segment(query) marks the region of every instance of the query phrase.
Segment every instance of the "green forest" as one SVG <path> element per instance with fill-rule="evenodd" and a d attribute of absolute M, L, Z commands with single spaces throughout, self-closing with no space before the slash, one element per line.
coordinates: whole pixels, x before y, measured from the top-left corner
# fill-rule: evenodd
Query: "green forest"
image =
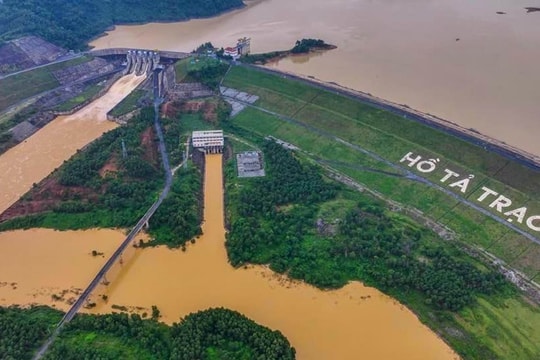
<path fill-rule="evenodd" d="M 26 35 L 37 35 L 51 42 L 69 49 L 84 49 L 90 39 L 99 35 L 115 24 L 141 23 L 155 21 L 177 21 L 210 16 L 229 10 L 243 6 L 243 2 L 239 0 L 158 0 L 154 1 L 134 0 L 79 0 L 75 1 L 57 0 L 4 0 L 0 5 L 0 42 Z"/>
<path fill-rule="evenodd" d="M 474 302 L 476 296 L 509 292 L 511 288 L 498 273 L 490 269 L 477 267 L 457 253 L 457 249 L 453 249 L 433 240 L 435 235 L 404 217 L 388 212 L 382 204 L 369 197 L 346 190 L 323 179 L 315 167 L 301 163 L 290 151 L 273 142 L 265 141 L 263 149 L 269 176 L 244 183 L 239 188 L 233 184 L 227 184 L 230 229 L 226 244 L 231 263 L 236 267 L 246 263 L 270 264 L 272 269 L 323 288 L 336 288 L 344 285 L 351 280 L 359 280 L 402 298 L 408 295 L 420 296 L 424 304 L 435 310 L 457 311 Z M 324 219 L 321 215 L 321 209 L 335 201 L 342 215 L 337 219 Z M 331 224 L 334 229 L 331 233 L 323 233 L 314 225 L 318 222 Z"/>
<path fill-rule="evenodd" d="M 254 322 L 238 312 L 222 308 L 214 308 L 191 314 L 171 326 L 167 326 L 152 319 L 144 319 L 136 314 L 115 313 L 107 315 L 79 315 L 65 327 L 44 358 L 54 360 L 58 359 L 69 360 L 93 359 L 112 360 L 122 359 L 153 360 L 184 360 L 203 359 L 239 360 L 262 359 L 290 360 L 295 359 L 295 351 L 285 337 L 278 331 L 273 331 Z M 7 308 L 0 307 L 0 359 L 11 360 L 31 359 L 33 353 L 43 342 L 62 316 L 62 312 L 43 306 L 26 309 L 13 307 Z"/>

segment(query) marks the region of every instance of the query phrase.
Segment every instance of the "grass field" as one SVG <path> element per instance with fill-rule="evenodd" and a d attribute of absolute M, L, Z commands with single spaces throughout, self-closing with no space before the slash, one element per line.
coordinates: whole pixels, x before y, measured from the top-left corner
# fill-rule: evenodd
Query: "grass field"
<path fill-rule="evenodd" d="M 89 61 L 92 59 L 85 56 L 79 58 L 29 71 L 0 80 L 0 111 L 1 111 L 27 98 L 52 89 L 60 85 L 52 73 L 57 70 Z"/>
<path fill-rule="evenodd" d="M 128 113 L 135 110 L 140 107 L 138 104 L 139 99 L 145 94 L 145 90 L 136 89 L 127 96 L 108 113 L 113 116 L 120 116 Z"/>
<path fill-rule="evenodd" d="M 440 191 L 415 182 L 359 169 L 358 165 L 389 171 L 396 171 L 375 160 L 309 128 L 325 131 L 380 155 L 397 164 L 402 156 L 410 150 L 427 158 L 434 157 L 441 159 L 441 168 L 449 168 L 461 174 L 474 174 L 475 178 L 466 194 L 473 201 L 479 196 L 481 186 L 487 186 L 512 198 L 516 205 L 525 204 L 533 211 L 539 209 L 540 183 L 540 173 L 534 171 L 459 139 L 423 125 L 324 91 L 296 82 L 242 67 L 232 67 L 223 84 L 259 95 L 260 99 L 256 105 L 293 118 L 309 127 L 296 125 L 255 109 L 244 110 L 233 121 L 234 125 L 261 136 L 272 135 L 295 145 L 319 158 L 340 163 L 333 167 L 371 188 L 398 202 L 415 207 L 434 219 L 453 228 L 464 243 L 484 248 L 533 278 L 540 273 L 540 258 L 533 255 L 540 253 L 540 247 L 501 224 L 472 209 Z M 436 183 L 440 183 L 440 173 L 425 176 Z M 485 208 L 498 215 L 486 202 Z M 522 224 L 522 229 L 539 236 Z M 461 195 L 457 188 L 447 188 Z"/>

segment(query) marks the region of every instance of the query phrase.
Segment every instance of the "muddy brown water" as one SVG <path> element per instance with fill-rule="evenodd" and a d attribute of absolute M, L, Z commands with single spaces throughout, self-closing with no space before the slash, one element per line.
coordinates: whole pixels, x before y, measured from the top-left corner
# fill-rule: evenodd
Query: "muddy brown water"
<path fill-rule="evenodd" d="M 273 65 L 279 69 L 334 82 L 436 115 L 465 127 L 474 129 L 536 155 L 540 155 L 540 123 L 539 119 L 540 109 L 540 72 L 536 70 L 540 59 L 540 22 L 536 13 L 527 14 L 523 7 L 531 5 L 529 0 L 421 0 L 395 1 L 347 0 L 326 1 L 321 0 L 262 0 L 249 3 L 249 7 L 214 18 L 179 23 L 120 26 L 106 36 L 91 42 L 96 48 L 125 47 L 190 51 L 203 42 L 210 41 L 217 46 L 233 46 L 237 38 L 247 36 L 252 37 L 252 52 L 260 52 L 290 48 L 296 40 L 305 37 L 318 37 L 339 47 L 320 56 L 285 59 Z"/>
<path fill-rule="evenodd" d="M 106 114 L 138 85 L 144 80 L 143 76 L 128 75 L 121 78 L 115 83 L 107 93 L 80 110 L 71 115 L 57 117 L 51 122 L 30 137 L 0 156 L 0 214 L 4 211 L 30 189 L 34 183 L 38 183 L 77 151 L 106 132 L 116 127 L 116 123 L 106 120 Z"/>
<path fill-rule="evenodd" d="M 222 155 L 208 155 L 206 164 L 204 234 L 184 252 L 163 247 L 137 250 L 120 268 L 105 293 L 102 286 L 92 299 L 99 305 L 91 312 L 102 313 L 113 311 L 113 305 L 124 306 L 129 309 L 150 314 L 152 304 L 158 306 L 165 322 L 171 323 L 192 312 L 213 307 L 225 307 L 239 311 L 259 323 L 282 331 L 296 349 L 299 360 L 342 359 L 457 359 L 455 353 L 410 311 L 398 302 L 376 290 L 354 282 L 337 291 L 322 291 L 301 282 L 291 281 L 261 266 L 234 269 L 228 263 L 224 245 L 225 235 L 223 220 Z M 0 284 L 0 305 L 37 303 L 53 305 L 66 310 L 68 301 L 76 295 L 77 290 L 84 287 L 107 258 L 90 254 L 94 249 L 109 257 L 124 236 L 122 231 L 99 230 L 60 232 L 43 229 L 0 233 Z M 62 299 L 53 299 L 52 294 L 61 295 Z M 104 294 L 108 296 L 107 303 L 100 298 Z"/>

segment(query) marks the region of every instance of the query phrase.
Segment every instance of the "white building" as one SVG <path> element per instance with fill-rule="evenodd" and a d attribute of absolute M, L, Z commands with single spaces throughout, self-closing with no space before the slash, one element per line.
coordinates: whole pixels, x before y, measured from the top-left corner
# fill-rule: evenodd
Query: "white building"
<path fill-rule="evenodd" d="M 202 149 L 206 153 L 220 153 L 223 151 L 224 141 L 223 130 L 207 130 L 205 131 L 194 131 L 192 134 L 192 143 L 194 148 Z"/>

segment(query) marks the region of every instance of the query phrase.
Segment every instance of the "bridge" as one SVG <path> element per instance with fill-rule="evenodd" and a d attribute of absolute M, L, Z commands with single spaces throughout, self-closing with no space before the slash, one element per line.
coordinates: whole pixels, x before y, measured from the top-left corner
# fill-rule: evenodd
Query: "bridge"
<path fill-rule="evenodd" d="M 172 174 L 165 145 L 163 134 L 159 118 L 159 107 L 163 99 L 158 96 L 160 92 L 158 88 L 158 76 L 161 69 L 157 69 L 153 72 L 154 80 L 154 127 L 159 140 L 159 149 L 162 160 L 162 164 L 165 171 L 165 185 L 158 199 L 147 211 L 140 219 L 117 249 L 107 261 L 77 300 L 66 313 L 57 326 L 51 335 L 38 351 L 33 358 L 35 360 L 41 359 L 60 332 L 65 324 L 69 323 L 73 319 L 80 309 L 86 302 L 91 294 L 96 288 L 105 278 L 107 273 L 120 258 L 127 248 L 153 215 L 167 196 L 170 190 L 172 183 Z"/>

